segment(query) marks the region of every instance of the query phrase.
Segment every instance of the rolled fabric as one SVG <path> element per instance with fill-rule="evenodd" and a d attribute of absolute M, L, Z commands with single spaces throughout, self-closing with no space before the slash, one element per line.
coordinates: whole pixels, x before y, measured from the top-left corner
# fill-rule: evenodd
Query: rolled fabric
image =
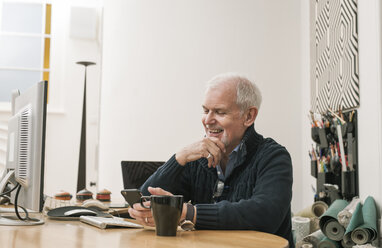
<path fill-rule="evenodd" d="M 338 220 L 339 223 L 346 228 L 348 226 L 356 207 L 357 207 L 358 203 L 361 203 L 361 201 L 358 197 L 354 197 L 350 203 L 341 211 L 339 212 L 337 216 Z"/>
<path fill-rule="evenodd" d="M 326 237 L 323 240 L 322 239 L 318 245 L 318 248 L 340 248 L 340 246 L 339 242 L 337 242 Z"/>
<path fill-rule="evenodd" d="M 316 201 L 312 206 L 312 212 L 314 213 L 315 217 L 320 217 L 327 211 L 328 207 L 328 206 L 325 202 L 321 201 Z"/>
<path fill-rule="evenodd" d="M 296 239 L 296 243 L 302 240 L 305 236 L 309 235 L 310 231 L 310 219 L 308 218 L 298 216 L 294 216 L 293 218 L 292 216 L 292 230 L 294 230 L 295 235 Z"/>
<path fill-rule="evenodd" d="M 301 240 L 301 241 L 295 243 L 295 248 L 303 248 L 301 247 L 305 244 L 307 244 Z"/>
<path fill-rule="evenodd" d="M 321 230 L 318 230 L 303 238 L 303 240 L 302 240 L 304 244 L 311 244 L 313 248 L 317 248 L 320 241 L 324 239 L 325 237 Z"/>
<path fill-rule="evenodd" d="M 351 238 L 353 242 L 359 245 L 362 245 L 370 242 L 376 239 L 378 235 L 377 232 L 377 212 L 375 202 L 373 198 L 369 196 L 370 197 L 367 197 L 362 208 L 362 210 L 363 224 L 354 229 L 351 234 Z"/>
<path fill-rule="evenodd" d="M 325 232 L 327 237 L 333 240 L 338 241 L 342 240 L 343 236 L 344 236 L 345 230 L 342 225 L 339 224 L 337 220 L 331 220 L 327 221 L 324 227 Z"/>
<path fill-rule="evenodd" d="M 304 244 L 300 247 L 303 248 L 314 248 L 312 244 Z"/>
<path fill-rule="evenodd" d="M 359 245 L 365 244 L 371 239 L 372 235 L 372 233 L 370 233 L 368 229 L 364 228 L 357 228 L 359 229 L 355 229 L 351 234 L 351 238 L 353 242 Z"/>
<path fill-rule="evenodd" d="M 321 201 L 317 201 L 312 204 L 313 205 L 308 206 L 296 214 L 296 216 L 306 217 L 310 218 L 315 217 L 319 217 L 323 215 L 326 211 L 328 209 L 328 205 L 325 202 Z"/>
<path fill-rule="evenodd" d="M 307 243 L 302 240 L 298 242 L 296 242 L 295 247 L 296 248 L 302 248 L 307 246 L 305 245 L 312 245 Z"/>
<path fill-rule="evenodd" d="M 371 245 L 373 244 L 366 244 L 362 245 L 356 245 L 352 247 L 354 248 L 376 248 L 378 247 Z"/>
<path fill-rule="evenodd" d="M 318 231 L 316 230 L 320 230 L 320 228 L 319 224 L 320 218 L 316 217 L 311 217 L 310 220 L 311 220 L 310 225 L 310 232 L 312 233 Z"/>
<path fill-rule="evenodd" d="M 337 218 L 338 213 L 344 209 L 348 204 L 349 203 L 345 200 L 337 199 L 331 205 L 327 211 L 321 216 L 319 224 L 320 228 L 325 235 L 330 239 L 333 240 L 338 241 L 342 240 L 343 237 L 345 233 L 345 230 L 343 226 L 338 223 Z"/>
<path fill-rule="evenodd" d="M 310 218 L 311 222 L 310 223 L 310 233 L 314 232 L 320 229 L 319 224 L 319 217 L 323 215 L 327 210 L 328 206 L 325 202 L 321 201 L 317 201 L 313 203 L 314 204 L 308 206 L 302 210 L 298 212 L 295 216 L 298 216 Z"/>
<path fill-rule="evenodd" d="M 341 241 L 341 244 L 343 248 L 353 248 L 355 245 L 356 244 L 352 241 L 350 236 L 352 235 L 347 236 L 346 233 Z"/>
<path fill-rule="evenodd" d="M 356 207 L 352 215 L 352 217 L 346 229 L 343 239 L 342 243 L 344 247 L 351 247 L 355 244 L 351 237 L 353 230 L 360 226 L 364 223 L 362 211 L 362 204 L 359 202 L 356 206 Z"/>

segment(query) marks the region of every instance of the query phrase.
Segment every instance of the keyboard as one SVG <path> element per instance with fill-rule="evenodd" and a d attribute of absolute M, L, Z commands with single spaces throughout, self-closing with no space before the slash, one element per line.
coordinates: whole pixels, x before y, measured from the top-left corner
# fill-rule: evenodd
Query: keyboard
<path fill-rule="evenodd" d="M 75 206 L 77 205 L 75 201 L 67 200 L 61 200 L 55 199 L 49 196 L 46 196 L 45 199 L 43 210 L 45 213 L 49 211 L 50 210 L 61 207 L 70 206 Z"/>
<path fill-rule="evenodd" d="M 127 221 L 122 218 L 115 217 L 109 218 L 104 217 L 88 216 L 81 216 L 80 219 L 81 222 L 89 224 L 97 227 L 103 229 L 115 227 L 136 228 L 143 228 L 143 226 L 129 221 Z"/>

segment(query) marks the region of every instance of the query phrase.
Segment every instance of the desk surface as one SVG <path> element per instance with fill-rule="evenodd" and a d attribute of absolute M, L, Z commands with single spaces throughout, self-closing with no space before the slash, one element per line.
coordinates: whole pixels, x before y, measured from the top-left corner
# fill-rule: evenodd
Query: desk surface
<path fill-rule="evenodd" d="M 288 241 L 282 238 L 271 234 L 253 231 L 194 231 L 188 232 L 179 230 L 176 237 L 159 237 L 155 235 L 154 229 L 130 229 L 122 228 L 102 230 L 78 221 L 62 221 L 45 219 L 45 224 L 38 226 L 0 226 L 0 247 L 46 248 L 75 247 L 81 248 L 88 247 L 94 248 L 97 247 L 110 247 L 114 248 L 119 247 L 138 247 L 142 248 L 163 247 L 199 248 L 210 247 L 222 248 L 226 247 L 279 248 L 284 248 L 288 247 Z"/>

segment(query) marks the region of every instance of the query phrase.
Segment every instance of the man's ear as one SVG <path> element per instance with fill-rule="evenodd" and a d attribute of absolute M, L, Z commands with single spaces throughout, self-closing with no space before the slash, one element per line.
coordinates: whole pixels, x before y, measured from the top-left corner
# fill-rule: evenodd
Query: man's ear
<path fill-rule="evenodd" d="M 251 107 L 246 111 L 245 116 L 244 125 L 247 127 L 251 126 L 254 122 L 256 118 L 258 113 L 258 109 L 255 107 Z"/>

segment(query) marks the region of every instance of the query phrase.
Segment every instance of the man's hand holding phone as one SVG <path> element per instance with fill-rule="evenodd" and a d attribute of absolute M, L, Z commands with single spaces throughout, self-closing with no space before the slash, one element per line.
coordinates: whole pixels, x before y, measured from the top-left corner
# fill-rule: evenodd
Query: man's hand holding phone
<path fill-rule="evenodd" d="M 128 210 L 131 217 L 137 220 L 140 224 L 148 226 L 156 226 L 152 217 L 151 211 L 152 210 L 143 208 L 140 204 L 141 196 L 142 196 L 141 192 L 137 189 L 125 189 L 121 191 L 121 193 L 124 197 L 126 201 L 129 205 L 130 206 L 129 210 Z M 146 206 L 150 206 L 150 202 L 149 201 L 142 203 Z"/>

